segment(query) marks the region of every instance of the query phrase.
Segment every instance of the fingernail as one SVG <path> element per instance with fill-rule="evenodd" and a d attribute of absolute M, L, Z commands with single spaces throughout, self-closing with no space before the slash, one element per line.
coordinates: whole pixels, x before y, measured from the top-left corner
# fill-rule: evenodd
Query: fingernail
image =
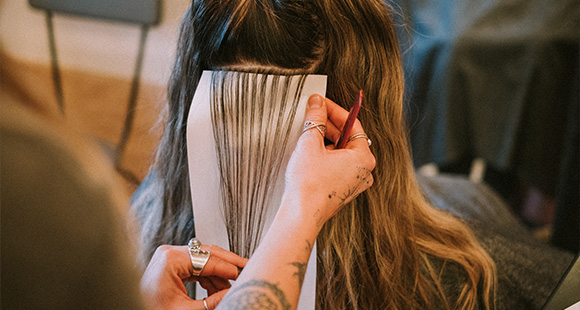
<path fill-rule="evenodd" d="M 322 106 L 322 102 L 323 98 L 319 95 L 314 95 L 310 97 L 308 101 L 308 104 L 310 108 L 318 108 Z"/>

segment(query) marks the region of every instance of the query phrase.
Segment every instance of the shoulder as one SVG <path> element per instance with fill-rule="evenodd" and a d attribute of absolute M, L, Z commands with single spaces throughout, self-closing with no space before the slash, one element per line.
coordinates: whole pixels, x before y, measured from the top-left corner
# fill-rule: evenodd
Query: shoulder
<path fill-rule="evenodd" d="M 119 305 L 139 305 L 138 278 L 126 237 L 123 208 L 127 210 L 126 197 L 114 180 L 114 173 L 97 150 L 82 138 L 69 133 L 17 106 L 8 106 L 3 104 L 0 119 L 0 164 L 2 220 L 2 251 L 3 283 L 9 283 L 3 294 L 3 303 L 12 305 L 16 308 L 34 308 L 41 307 L 65 309 L 72 308 L 110 308 L 115 302 Z"/>
<path fill-rule="evenodd" d="M 530 240 L 515 239 L 498 233 L 480 226 L 474 226 L 473 231 L 480 243 L 493 259 L 497 267 L 498 281 L 498 304 L 504 305 L 504 309 L 541 309 L 567 269 L 573 259 L 573 255 L 531 238 Z"/>
<path fill-rule="evenodd" d="M 462 218 L 471 229 L 479 242 L 496 263 L 498 276 L 497 299 L 498 309 L 540 309 L 574 257 L 570 254 L 556 249 L 535 239 L 531 233 L 517 218 L 502 199 L 490 188 L 484 184 L 474 183 L 463 177 L 447 175 L 440 175 L 432 177 L 418 176 L 419 183 L 426 197 L 436 207 L 447 211 L 457 217 Z M 445 264 L 444 276 L 451 281 L 461 276 L 461 269 L 457 272 L 453 271 L 453 265 Z"/>

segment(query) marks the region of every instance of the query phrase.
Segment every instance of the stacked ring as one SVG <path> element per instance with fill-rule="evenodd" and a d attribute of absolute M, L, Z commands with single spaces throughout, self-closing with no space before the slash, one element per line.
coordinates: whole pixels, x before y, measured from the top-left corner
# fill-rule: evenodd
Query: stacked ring
<path fill-rule="evenodd" d="M 306 121 L 304 124 L 303 130 L 302 133 L 310 129 L 315 128 L 320 132 L 323 138 L 325 137 L 326 129 L 327 129 L 326 125 L 322 124 L 318 124 L 311 121 Z"/>
<path fill-rule="evenodd" d="M 368 136 L 364 133 L 358 133 L 353 135 L 348 138 L 347 143 L 351 141 L 359 138 L 363 138 L 367 139 L 367 140 L 369 147 L 371 146 L 372 142 Z"/>
<path fill-rule="evenodd" d="M 201 249 L 202 242 L 197 238 L 193 238 L 188 241 L 188 246 L 190 258 L 193 268 L 193 276 L 199 276 L 207 263 L 209 259 L 210 255 L 210 251 L 205 250 Z"/>

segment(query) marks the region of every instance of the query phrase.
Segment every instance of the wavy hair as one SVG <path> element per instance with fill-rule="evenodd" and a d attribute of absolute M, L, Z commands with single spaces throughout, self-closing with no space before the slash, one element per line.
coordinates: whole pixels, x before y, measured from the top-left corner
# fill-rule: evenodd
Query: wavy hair
<path fill-rule="evenodd" d="M 148 185 L 133 203 L 142 226 L 143 256 L 147 262 L 157 246 L 164 243 L 183 244 L 193 235 L 192 212 L 187 164 L 186 123 L 190 105 L 202 71 L 209 69 L 249 69 L 276 74 L 324 74 L 328 76 L 327 97 L 348 109 L 358 89 L 364 89 L 366 99 L 358 117 L 373 143 L 371 149 L 378 162 L 373 173 L 374 185 L 344 208 L 324 226 L 318 238 L 317 309 L 453 309 L 494 308 L 496 277 L 495 264 L 462 221 L 432 206 L 423 196 L 417 183 L 411 159 L 403 113 L 404 82 L 397 38 L 391 15 L 393 11 L 385 2 L 378 0 L 239 0 L 223 1 L 195 0 L 182 19 L 175 65 L 170 83 L 167 116 L 164 130 Z M 450 286 L 445 277 L 451 272 L 457 272 L 461 283 Z"/>

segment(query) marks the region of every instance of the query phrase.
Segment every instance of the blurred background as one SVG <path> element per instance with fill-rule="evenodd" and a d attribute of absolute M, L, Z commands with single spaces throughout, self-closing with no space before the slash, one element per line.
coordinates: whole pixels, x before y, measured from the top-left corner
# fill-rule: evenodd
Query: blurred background
<path fill-rule="evenodd" d="M 579 128 L 580 62 L 580 2 L 575 0 L 515 0 L 457 1 L 393 0 L 394 6 L 400 14 L 397 18 L 406 77 L 406 106 L 415 166 L 423 173 L 445 173 L 464 174 L 475 182 L 485 182 L 497 191 L 527 225 L 535 231 L 537 237 L 577 253 L 580 247 Z"/>
<path fill-rule="evenodd" d="M 138 23 L 54 12 L 51 18 L 63 96 L 64 116 L 61 115 L 55 89 L 46 12 L 30 5 L 28 1 L 18 0 L 0 0 L 0 36 L 1 100 L 17 101 L 48 117 L 59 118 L 91 137 L 115 158 L 115 152 L 121 140 L 128 109 L 135 69 L 139 54 L 142 25 Z M 130 190 L 134 189 L 138 182 L 144 178 L 152 161 L 152 153 L 160 134 L 160 127 L 156 126 L 165 100 L 167 82 L 173 65 L 179 22 L 190 1 L 172 0 L 159 2 L 157 22 L 150 27 L 144 44 L 140 80 L 134 110 L 134 118 L 124 152 L 119 161 Z"/>
<path fill-rule="evenodd" d="M 405 103 L 415 164 L 419 172 L 426 174 L 447 173 L 462 174 L 476 182 L 485 182 L 497 191 L 510 205 L 515 213 L 542 239 L 577 253 L 580 245 L 578 141 L 579 92 L 580 3 L 576 0 L 514 0 L 458 1 L 392 0 L 400 35 L 407 84 Z M 62 4 L 65 0 L 0 0 L 0 101 L 18 102 L 49 118 L 55 118 L 86 134 L 107 152 L 125 180 L 130 194 L 148 172 L 161 128 L 158 124 L 165 100 L 167 82 L 171 71 L 180 19 L 191 0 L 146 1 L 152 8 L 152 19 L 142 21 L 132 15 L 133 10 L 116 6 L 126 1 L 71 1 L 76 4 L 97 5 L 94 13 L 77 12 Z M 132 0 L 136 12 L 145 9 Z M 113 16 L 100 11 L 104 6 Z"/>

